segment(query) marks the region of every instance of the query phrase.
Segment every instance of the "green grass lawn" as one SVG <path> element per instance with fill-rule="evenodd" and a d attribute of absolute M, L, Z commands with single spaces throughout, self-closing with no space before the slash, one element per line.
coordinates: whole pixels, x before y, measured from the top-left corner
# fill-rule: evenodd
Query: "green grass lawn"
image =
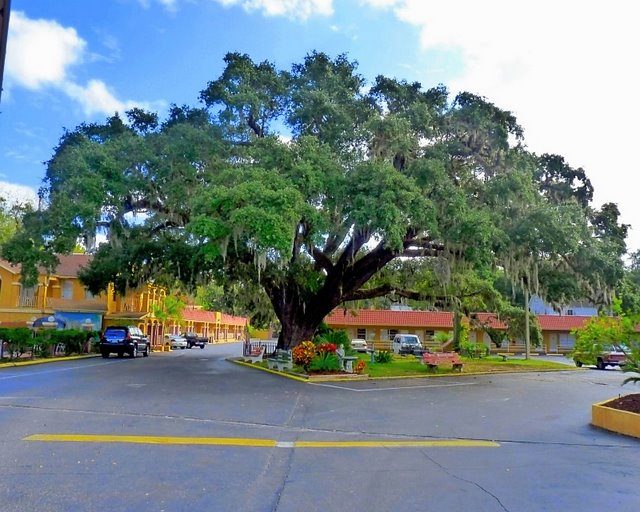
<path fill-rule="evenodd" d="M 498 356 L 490 356 L 480 359 L 461 358 L 464 364 L 463 373 L 488 372 L 494 373 L 543 370 L 570 370 L 573 368 L 564 364 L 534 359 L 525 360 L 517 359 L 511 359 L 504 361 Z M 456 374 L 449 364 L 442 365 L 435 371 L 430 370 L 419 362 L 414 356 L 402 356 L 394 355 L 393 362 L 386 364 L 370 363 L 370 356 L 366 354 L 359 354 L 359 358 L 368 363 L 363 373 L 368 373 L 370 377 L 385 377 L 442 374 Z"/>
<path fill-rule="evenodd" d="M 366 365 L 364 372 L 373 378 L 380 377 L 402 377 L 430 375 L 453 375 L 459 373 L 453 370 L 450 364 L 442 365 L 434 371 L 423 365 L 412 355 L 402 356 L 394 354 L 392 362 L 384 364 L 380 363 L 370 363 L 370 354 L 357 354 L 359 359 L 365 361 Z M 490 373 L 511 372 L 529 372 L 539 370 L 571 370 L 576 368 L 564 364 L 536 359 L 509 359 L 503 362 L 501 357 L 495 356 L 489 356 L 481 359 L 461 357 L 464 364 L 463 373 L 486 372 Z M 294 365 L 293 373 L 304 375 L 306 371 L 301 367 Z M 256 363 L 257 366 L 267 367 L 267 361 Z"/>

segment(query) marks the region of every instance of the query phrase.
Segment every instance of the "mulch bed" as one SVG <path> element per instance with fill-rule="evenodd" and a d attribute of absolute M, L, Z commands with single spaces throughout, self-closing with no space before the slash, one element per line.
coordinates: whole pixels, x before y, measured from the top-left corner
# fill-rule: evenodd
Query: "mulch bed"
<path fill-rule="evenodd" d="M 602 405 L 607 407 L 626 411 L 640 414 L 640 394 L 631 394 L 612 400 L 607 403 Z"/>

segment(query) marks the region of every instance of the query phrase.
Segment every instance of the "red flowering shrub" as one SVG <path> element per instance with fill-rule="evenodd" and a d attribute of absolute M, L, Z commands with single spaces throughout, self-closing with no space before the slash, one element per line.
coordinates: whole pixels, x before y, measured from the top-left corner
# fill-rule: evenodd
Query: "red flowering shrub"
<path fill-rule="evenodd" d="M 316 346 L 316 350 L 319 355 L 321 355 L 325 353 L 336 353 L 337 349 L 337 345 L 333 343 L 321 343 Z"/>
<path fill-rule="evenodd" d="M 316 353 L 316 348 L 314 344 L 310 341 L 305 341 L 293 348 L 292 354 L 293 362 L 301 366 L 307 370 L 309 366 Z"/>
<path fill-rule="evenodd" d="M 358 374 L 362 374 L 366 366 L 366 364 L 364 361 L 360 360 L 359 360 L 354 367 L 354 373 Z"/>

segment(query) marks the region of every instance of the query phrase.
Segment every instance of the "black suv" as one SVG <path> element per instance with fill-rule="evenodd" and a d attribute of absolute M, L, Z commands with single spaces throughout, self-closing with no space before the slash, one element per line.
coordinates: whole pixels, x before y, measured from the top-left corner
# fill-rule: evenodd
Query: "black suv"
<path fill-rule="evenodd" d="M 208 339 L 205 337 L 199 337 L 196 333 L 192 332 L 188 332 L 182 335 L 186 339 L 187 343 L 187 348 L 191 349 L 191 348 L 195 346 L 199 346 L 202 350 L 208 342 Z"/>
<path fill-rule="evenodd" d="M 141 352 L 145 358 L 150 354 L 150 345 L 148 339 L 138 327 L 134 326 L 111 326 L 106 328 L 100 339 L 100 352 L 103 358 L 108 358 L 111 353 L 116 353 L 119 357 L 123 357 L 125 353 L 134 359 Z"/>

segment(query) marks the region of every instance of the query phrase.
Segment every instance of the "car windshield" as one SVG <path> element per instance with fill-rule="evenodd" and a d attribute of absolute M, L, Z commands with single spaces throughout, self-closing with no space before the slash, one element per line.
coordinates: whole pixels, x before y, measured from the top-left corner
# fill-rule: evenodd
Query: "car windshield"
<path fill-rule="evenodd" d="M 400 338 L 400 342 L 406 344 L 418 344 L 418 340 L 416 336 L 401 336 Z"/>

